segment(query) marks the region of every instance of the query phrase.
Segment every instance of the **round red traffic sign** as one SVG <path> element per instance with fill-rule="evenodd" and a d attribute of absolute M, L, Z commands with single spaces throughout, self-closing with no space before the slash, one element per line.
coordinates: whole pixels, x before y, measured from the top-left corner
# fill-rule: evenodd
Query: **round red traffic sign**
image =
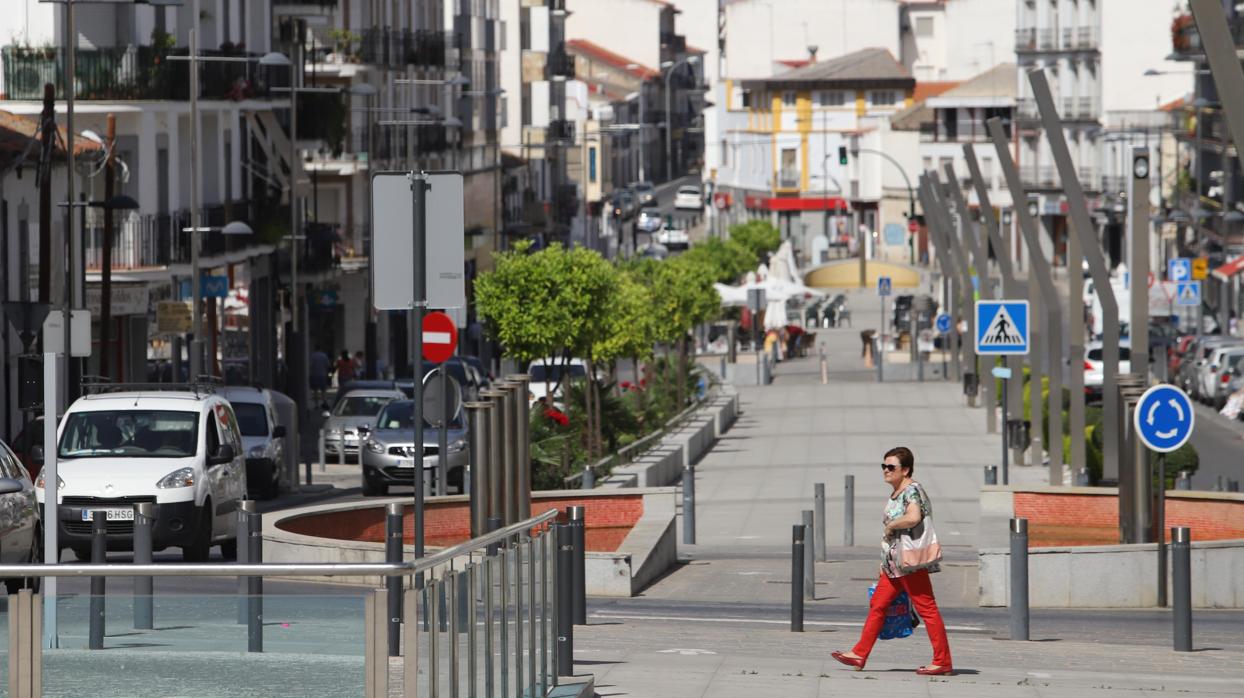
<path fill-rule="evenodd" d="M 918 231 L 918 224 L 917 219 L 912 218 L 908 219 L 908 232 L 914 233 Z"/>
<path fill-rule="evenodd" d="M 457 329 L 452 319 L 446 314 L 442 312 L 432 312 L 424 316 L 422 324 L 422 354 L 424 359 L 436 363 L 442 363 L 453 356 L 457 341 Z"/>

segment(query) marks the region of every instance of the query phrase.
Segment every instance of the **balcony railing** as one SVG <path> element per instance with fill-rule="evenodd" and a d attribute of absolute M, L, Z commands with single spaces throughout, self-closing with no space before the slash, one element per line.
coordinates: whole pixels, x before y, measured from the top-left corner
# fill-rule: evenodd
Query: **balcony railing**
<path fill-rule="evenodd" d="M 554 120 L 549 122 L 547 129 L 547 142 L 573 142 L 575 138 L 575 122 L 568 120 Z"/>
<path fill-rule="evenodd" d="M 114 214 L 114 226 L 111 266 L 114 271 L 150 269 L 189 263 L 191 251 L 191 234 L 182 230 L 191 227 L 191 218 L 189 209 L 165 214 L 139 214 L 132 212 Z M 87 271 L 99 271 L 102 267 L 103 235 L 103 211 L 87 208 L 85 232 L 84 260 Z M 205 227 L 222 227 L 232 220 L 253 221 L 253 208 L 248 201 L 238 201 L 230 204 L 206 207 L 202 210 L 199 223 Z M 256 243 L 253 236 L 227 236 L 217 231 L 202 233 L 201 255 L 209 256 L 247 247 Z"/>
<path fill-rule="evenodd" d="M 798 171 L 784 170 L 777 175 L 777 188 L 786 189 L 794 189 L 799 187 L 800 181 L 800 175 Z"/>
<path fill-rule="evenodd" d="M 1115 194 L 1126 191 L 1128 178 L 1123 176 L 1110 175 L 1101 177 L 1101 191 L 1106 194 Z"/>
<path fill-rule="evenodd" d="M 1037 50 L 1037 30 L 1033 27 L 1026 27 L 1015 29 L 1015 51 L 1020 52 L 1033 51 Z"/>
<path fill-rule="evenodd" d="M 548 57 L 547 68 L 547 72 L 549 79 L 560 77 L 569 80 L 575 79 L 576 74 L 575 57 L 563 51 L 550 52 Z"/>
<path fill-rule="evenodd" d="M 313 6 L 323 10 L 335 10 L 339 4 L 339 0 L 272 0 L 271 4 L 275 8 L 298 6 Z"/>
<path fill-rule="evenodd" d="M 1050 165 L 1022 165 L 1020 169 L 1020 176 L 1026 188 L 1035 189 L 1056 189 L 1059 185 L 1059 179 L 1055 168 Z"/>
<path fill-rule="evenodd" d="M 1018 98 L 1016 105 L 1016 117 L 1018 121 L 1034 122 L 1040 120 L 1040 115 L 1034 98 Z"/>
<path fill-rule="evenodd" d="M 402 67 L 408 65 L 428 67 L 444 67 L 446 63 L 446 50 L 450 43 L 445 32 L 430 30 L 421 30 L 417 31 L 380 29 L 373 28 L 364 31 L 359 44 L 359 54 L 363 63 L 392 67 Z"/>
<path fill-rule="evenodd" d="M 189 56 L 189 50 L 184 48 L 168 49 L 145 46 L 130 46 L 117 48 L 79 49 L 76 54 L 75 98 L 85 100 L 129 101 L 140 100 L 184 100 L 189 98 L 189 62 L 168 60 L 174 56 Z M 57 99 L 65 99 L 64 81 L 65 51 L 59 48 L 35 48 L 7 46 L 0 53 L 3 64 L 3 93 L 11 100 L 41 100 L 45 83 L 54 84 Z M 200 98 L 238 101 L 267 95 L 267 86 L 263 80 L 264 70 L 250 63 L 203 62 L 200 66 Z M 239 57 L 256 55 L 234 50 L 200 51 L 203 56 Z"/>

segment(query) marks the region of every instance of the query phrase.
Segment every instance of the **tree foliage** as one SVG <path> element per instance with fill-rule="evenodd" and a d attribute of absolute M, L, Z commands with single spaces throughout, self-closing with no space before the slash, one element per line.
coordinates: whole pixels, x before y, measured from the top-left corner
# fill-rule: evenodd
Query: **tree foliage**
<path fill-rule="evenodd" d="M 720 307 L 720 298 L 713 286 L 713 269 L 700 260 L 685 255 L 669 259 L 656 266 L 651 288 L 654 309 L 658 324 L 656 330 L 657 339 L 671 341 L 681 338 L 697 324 L 711 320 L 717 313 Z"/>
<path fill-rule="evenodd" d="M 731 226 L 729 232 L 730 240 L 738 243 L 751 252 L 756 259 L 761 259 L 778 248 L 781 243 L 780 231 L 767 221 L 753 220 Z"/>
<path fill-rule="evenodd" d="M 711 238 L 703 242 L 693 246 L 681 256 L 685 258 L 690 258 L 706 265 L 713 270 L 713 280 L 718 283 L 732 284 L 738 281 L 740 277 L 756 268 L 759 260 L 752 250 L 736 240 L 732 239 L 724 241 L 716 238 Z"/>

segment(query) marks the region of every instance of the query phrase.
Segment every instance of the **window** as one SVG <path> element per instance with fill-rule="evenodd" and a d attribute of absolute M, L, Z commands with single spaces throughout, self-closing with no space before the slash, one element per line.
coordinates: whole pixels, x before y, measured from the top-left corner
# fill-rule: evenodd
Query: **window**
<path fill-rule="evenodd" d="M 934 33 L 934 18 L 930 16 L 924 17 L 917 17 L 915 25 L 915 35 L 918 37 L 932 37 Z"/>
<path fill-rule="evenodd" d="M 869 105 L 875 107 L 892 107 L 896 102 L 896 92 L 892 90 L 876 90 L 868 92 L 868 97 Z"/>
<path fill-rule="evenodd" d="M 751 90 L 742 90 L 741 97 L 741 104 L 744 109 L 752 107 L 752 94 Z"/>
<path fill-rule="evenodd" d="M 106 458 L 114 456 L 165 457 L 176 458 L 192 456 L 196 453 L 199 415 L 193 412 L 141 410 L 117 410 L 74 413 L 67 418 L 59 448 L 59 458 Z M 216 429 L 208 429 L 209 439 Z"/>
<path fill-rule="evenodd" d="M 779 175 L 779 186 L 786 188 L 793 188 L 798 186 L 799 182 L 798 157 L 798 151 L 793 148 L 783 148 L 781 151 L 781 167 Z"/>
<path fill-rule="evenodd" d="M 589 147 L 589 183 L 597 183 L 597 149 L 594 147 Z"/>
<path fill-rule="evenodd" d="M 796 107 L 796 92 L 787 90 L 782 93 L 782 102 L 784 107 Z"/>
<path fill-rule="evenodd" d="M 993 181 L 993 160 L 989 157 L 983 157 L 980 162 L 981 172 L 982 177 L 986 185 L 990 185 Z"/>
<path fill-rule="evenodd" d="M 233 401 L 232 403 L 238 420 L 242 436 L 256 436 L 260 437 L 269 435 L 268 419 L 266 407 L 259 403 L 250 403 Z"/>
<path fill-rule="evenodd" d="M 815 93 L 816 105 L 819 107 L 842 107 L 846 105 L 847 99 L 847 92 L 840 90 L 820 90 Z"/>

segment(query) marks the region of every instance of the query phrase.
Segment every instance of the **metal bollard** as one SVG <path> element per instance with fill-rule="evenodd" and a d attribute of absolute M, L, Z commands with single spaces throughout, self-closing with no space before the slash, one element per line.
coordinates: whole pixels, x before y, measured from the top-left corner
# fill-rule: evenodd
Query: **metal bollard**
<path fill-rule="evenodd" d="M 343 429 L 338 432 L 340 440 L 339 439 L 338 458 L 338 465 L 342 466 L 346 466 L 346 431 Z"/>
<path fill-rule="evenodd" d="M 803 632 L 803 583 L 804 549 L 805 527 L 801 525 L 793 525 L 791 562 L 792 566 L 791 579 L 791 632 Z"/>
<path fill-rule="evenodd" d="M 93 576 L 90 581 L 90 595 L 89 608 L 90 612 L 88 649 L 102 649 L 105 631 L 105 577 Z M 92 530 L 91 563 L 101 565 L 106 563 L 106 511 L 95 510 L 91 512 Z"/>
<path fill-rule="evenodd" d="M 694 465 L 689 464 L 684 467 L 682 475 L 683 538 L 683 544 L 688 545 L 696 544 L 695 494 L 695 470 Z"/>
<path fill-rule="evenodd" d="M 585 510 L 583 506 L 571 506 L 566 509 L 571 531 L 571 540 L 574 550 L 574 558 L 571 576 L 573 595 L 573 625 L 586 625 L 585 565 L 586 544 L 585 539 Z"/>
<path fill-rule="evenodd" d="M 1214 491 L 1219 492 L 1225 491 L 1224 476 L 1218 474 L 1215 485 Z"/>
<path fill-rule="evenodd" d="M 804 558 L 803 563 L 803 597 L 808 600 L 815 600 L 815 583 L 814 546 L 806 543 L 803 547 Z M 814 512 L 810 510 L 802 510 L 802 524 L 806 534 L 815 530 Z"/>
<path fill-rule="evenodd" d="M 1171 527 L 1171 548 L 1173 607 L 1173 647 L 1176 652 L 1192 652 L 1192 624 L 1190 531 L 1189 527 Z"/>
<path fill-rule="evenodd" d="M 1012 518 L 1010 524 L 1010 634 L 1012 640 L 1029 641 L 1028 534 L 1028 523 L 1026 518 Z"/>
<path fill-rule="evenodd" d="M 152 534 L 155 510 L 155 504 L 151 502 L 142 502 L 135 505 L 133 556 L 133 564 L 151 564 L 153 547 Z M 153 629 L 153 608 L 154 578 L 149 576 L 134 578 L 133 583 L 134 592 L 133 596 L 133 628 L 138 629 Z"/>
<path fill-rule="evenodd" d="M 1239 481 L 1234 479 L 1228 479 L 1227 484 L 1227 492 L 1240 492 Z"/>
<path fill-rule="evenodd" d="M 491 474 L 489 463 L 494 454 L 489 453 L 491 424 L 493 417 L 493 403 L 488 401 L 465 402 L 469 423 L 469 497 L 471 517 L 471 533 L 474 538 L 482 535 L 485 531 L 489 505 L 489 478 Z"/>
<path fill-rule="evenodd" d="M 556 588 L 557 593 L 556 616 L 556 676 L 573 676 L 573 612 L 572 571 L 574 560 L 574 549 L 570 525 L 560 524 L 555 526 L 556 532 L 557 552 L 556 569 L 557 573 Z"/>
<path fill-rule="evenodd" d="M 585 465 L 583 474 L 581 480 L 581 487 L 585 490 L 590 490 L 595 488 L 595 472 L 591 464 Z"/>
<path fill-rule="evenodd" d="M 824 483 L 814 483 L 814 547 L 816 554 L 816 561 L 827 562 L 826 517 L 826 510 L 825 487 Z"/>
<path fill-rule="evenodd" d="M 824 385 L 828 383 L 828 363 L 822 351 L 820 359 L 820 374 L 821 384 Z"/>
<path fill-rule="evenodd" d="M 984 485 L 998 485 L 998 469 L 996 465 L 984 466 Z"/>
<path fill-rule="evenodd" d="M 490 516 L 487 521 L 487 531 L 490 533 L 501 528 L 502 524 L 500 516 Z M 497 555 L 499 548 L 499 543 L 494 543 L 486 547 L 486 554 L 491 557 Z"/>
<path fill-rule="evenodd" d="M 849 474 L 844 476 L 844 516 L 843 545 L 846 547 L 853 547 L 854 543 L 853 525 L 854 523 L 854 476 Z"/>
<path fill-rule="evenodd" d="M 393 657 L 400 656 L 402 612 L 402 576 L 390 576 L 385 578 L 387 593 L 388 629 L 388 656 Z M 402 503 L 389 503 L 386 507 L 385 530 L 385 563 L 401 563 L 403 558 L 403 517 L 404 507 Z"/>
<path fill-rule="evenodd" d="M 325 429 L 321 428 L 318 433 L 318 463 L 320 472 L 326 472 L 326 445 L 325 447 L 326 434 Z M 311 471 L 308 463 L 308 484 L 310 484 L 310 477 Z"/>
<path fill-rule="evenodd" d="M 256 509 L 256 502 L 252 500 L 243 500 L 236 511 L 235 540 L 237 551 L 236 563 L 245 564 L 252 562 L 250 558 L 249 533 L 249 517 Z M 249 591 L 248 577 L 239 576 L 237 580 L 238 607 L 237 612 L 237 624 L 242 625 L 248 624 L 249 616 L 249 607 L 247 598 Z"/>
<path fill-rule="evenodd" d="M 1191 490 L 1191 474 L 1187 471 L 1180 471 L 1176 480 L 1175 489 L 1187 491 Z"/>
<path fill-rule="evenodd" d="M 727 378 L 727 358 L 723 355 L 720 359 L 720 363 L 719 374 L 723 381 Z"/>
<path fill-rule="evenodd" d="M 263 578 L 258 576 L 248 577 L 248 587 L 247 600 L 249 609 L 248 616 L 248 652 L 263 652 L 263 627 L 262 623 L 263 613 Z M 262 514 L 253 511 L 248 518 L 248 535 L 246 541 L 249 551 L 248 558 L 251 564 L 263 564 L 262 535 Z"/>

